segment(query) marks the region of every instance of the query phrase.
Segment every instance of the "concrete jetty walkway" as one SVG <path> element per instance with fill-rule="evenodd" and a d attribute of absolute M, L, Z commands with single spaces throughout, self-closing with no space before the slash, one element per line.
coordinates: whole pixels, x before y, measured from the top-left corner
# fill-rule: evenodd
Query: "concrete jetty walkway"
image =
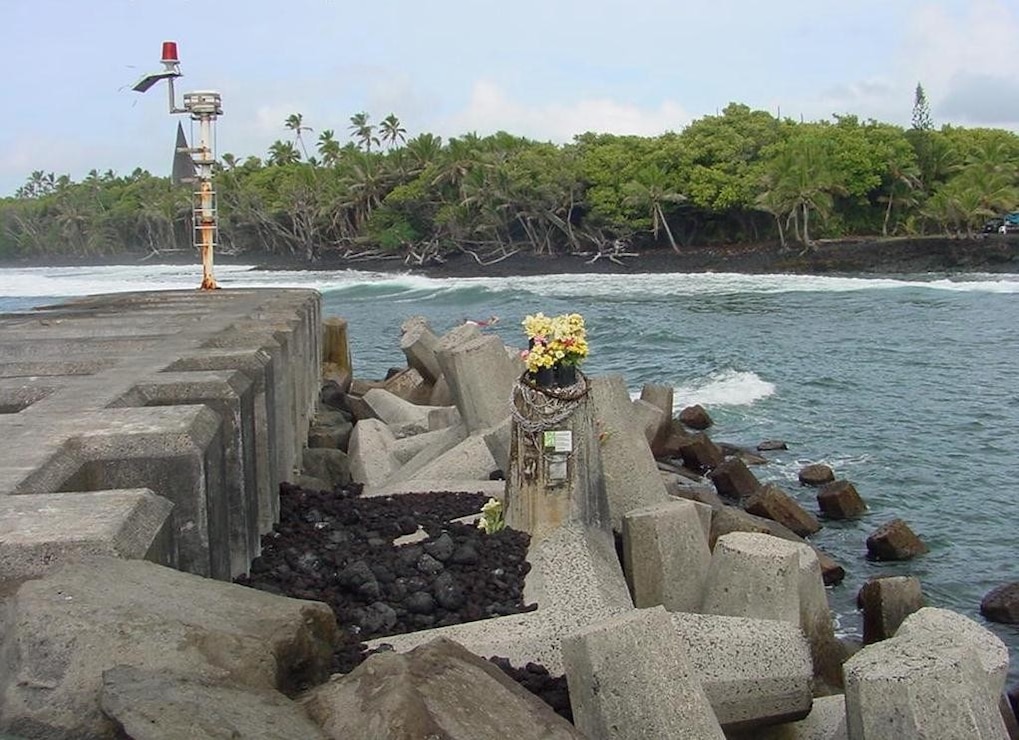
<path fill-rule="evenodd" d="M 148 559 L 200 575 L 226 580 L 245 570 L 258 549 L 259 535 L 270 530 L 278 515 L 277 483 L 293 476 L 317 394 L 320 362 L 320 296 L 313 290 L 258 290 L 141 292 L 90 297 L 24 314 L 0 315 L 0 565 L 0 581 L 36 577 L 84 553 Z"/>

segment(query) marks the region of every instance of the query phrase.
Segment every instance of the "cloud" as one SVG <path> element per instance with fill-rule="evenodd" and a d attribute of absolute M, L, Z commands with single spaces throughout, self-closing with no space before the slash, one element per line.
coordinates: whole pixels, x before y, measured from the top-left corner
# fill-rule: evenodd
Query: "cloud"
<path fill-rule="evenodd" d="M 668 131 L 678 131 L 691 121 L 691 117 L 680 104 L 666 100 L 654 108 L 642 108 L 635 105 L 606 98 L 585 99 L 561 103 L 544 103 L 528 104 L 511 98 L 496 84 L 483 80 L 475 83 L 466 107 L 434 125 L 447 136 L 457 136 L 469 131 L 485 134 L 501 130 L 536 139 L 562 142 L 571 140 L 575 135 L 591 131 L 601 133 L 629 134 L 652 136 Z"/>
<path fill-rule="evenodd" d="M 938 109 L 942 115 L 967 123 L 999 127 L 1006 126 L 1019 127 L 1019 76 L 1006 77 L 984 74 L 962 74 L 956 75 L 951 81 L 947 92 L 940 102 Z"/>
<path fill-rule="evenodd" d="M 902 50 L 902 64 L 907 73 L 922 83 L 930 101 L 936 125 L 947 122 L 994 126 L 1019 124 L 1019 73 L 1002 71 L 1014 70 L 1015 45 L 1019 35 L 1019 12 L 1014 4 L 1000 0 L 974 0 L 955 13 L 940 5 L 923 5 L 911 20 L 909 34 Z"/>

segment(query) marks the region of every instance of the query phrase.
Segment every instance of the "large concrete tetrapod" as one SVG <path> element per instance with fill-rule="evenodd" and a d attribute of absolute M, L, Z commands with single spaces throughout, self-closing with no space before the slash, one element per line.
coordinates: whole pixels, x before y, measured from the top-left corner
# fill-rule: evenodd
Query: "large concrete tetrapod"
<path fill-rule="evenodd" d="M 510 527 L 530 533 L 533 547 L 563 524 L 572 521 L 608 531 L 611 525 L 599 450 L 599 439 L 588 389 L 588 379 L 581 375 L 578 383 L 567 388 L 537 388 L 523 379 L 515 385 L 512 396 L 513 414 L 506 501 L 506 521 Z"/>

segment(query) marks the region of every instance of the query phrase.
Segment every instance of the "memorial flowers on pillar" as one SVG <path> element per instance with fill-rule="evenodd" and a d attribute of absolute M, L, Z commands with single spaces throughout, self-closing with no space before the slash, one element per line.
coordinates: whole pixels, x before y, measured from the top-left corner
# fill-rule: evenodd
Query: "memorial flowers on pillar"
<path fill-rule="evenodd" d="M 568 387 L 577 382 L 576 369 L 589 352 L 583 315 L 573 313 L 550 317 L 538 313 L 524 317 L 522 324 L 529 341 L 529 348 L 520 354 L 525 362 L 530 380 L 539 387 Z"/>

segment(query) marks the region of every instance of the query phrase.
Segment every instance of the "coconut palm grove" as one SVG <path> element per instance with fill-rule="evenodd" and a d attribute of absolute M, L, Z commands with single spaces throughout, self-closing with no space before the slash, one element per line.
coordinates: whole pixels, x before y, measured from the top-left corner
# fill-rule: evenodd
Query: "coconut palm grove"
<path fill-rule="evenodd" d="M 603 253 L 624 247 L 681 251 L 695 245 L 769 242 L 803 250 L 819 240 L 860 236 L 974 236 L 992 219 L 1019 207 L 1019 135 L 1006 130 L 933 125 L 924 89 L 917 85 L 910 128 L 840 114 L 822 122 L 800 122 L 735 103 L 678 131 L 651 137 L 585 133 L 565 145 L 536 141 L 502 132 L 483 137 L 470 133 L 445 141 L 429 132 L 410 136 L 394 113 L 375 123 L 366 111 L 354 114 L 344 131 L 314 127 L 297 112 L 281 123 L 281 136 L 263 156 L 223 153 L 215 181 L 220 221 L 219 248 L 226 252 L 290 257 L 298 261 L 398 257 L 410 264 L 439 261 L 452 252 L 468 252 L 485 264 L 519 251 L 536 254 Z M 13 196 L 0 199 L 0 259 L 87 258 L 190 250 L 192 235 L 190 186 L 138 169 L 128 175 L 93 170 L 80 182 L 53 173 L 33 172 Z"/>

